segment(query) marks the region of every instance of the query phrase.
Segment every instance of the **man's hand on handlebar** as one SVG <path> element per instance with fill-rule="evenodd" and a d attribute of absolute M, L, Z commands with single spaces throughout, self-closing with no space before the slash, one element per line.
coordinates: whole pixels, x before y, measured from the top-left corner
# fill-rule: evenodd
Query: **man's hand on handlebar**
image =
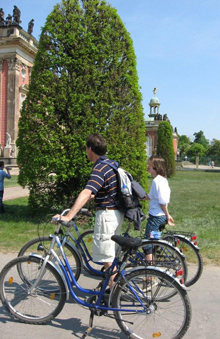
<path fill-rule="evenodd" d="M 67 223 L 68 223 L 73 219 L 71 219 L 66 215 L 64 215 L 65 213 L 69 211 L 69 209 L 64 210 L 61 214 L 57 214 L 52 217 L 51 223 L 56 224 L 59 220 L 63 221 Z M 85 215 L 89 217 L 93 217 L 93 215 L 87 208 L 83 208 L 77 213 L 80 214 Z"/>
<path fill-rule="evenodd" d="M 69 217 L 60 215 L 61 214 L 57 214 L 53 216 L 51 221 L 52 222 L 50 223 L 57 224 L 57 220 L 61 220 L 67 222 L 67 224 L 70 220 Z"/>

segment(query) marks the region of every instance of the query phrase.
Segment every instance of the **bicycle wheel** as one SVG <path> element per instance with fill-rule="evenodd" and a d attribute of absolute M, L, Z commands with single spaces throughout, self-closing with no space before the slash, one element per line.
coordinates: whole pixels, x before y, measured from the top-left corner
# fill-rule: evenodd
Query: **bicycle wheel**
<path fill-rule="evenodd" d="M 170 242 L 175 246 L 179 248 L 180 251 L 184 254 L 188 269 L 188 273 L 187 278 L 185 282 L 185 285 L 189 287 L 190 286 L 197 282 L 201 275 L 203 271 L 203 260 L 199 249 L 193 245 L 189 239 L 183 236 L 179 235 L 167 235 L 162 238 Z"/>
<path fill-rule="evenodd" d="M 123 278 L 119 281 L 115 289 L 112 299 L 112 304 L 114 308 L 119 308 L 119 311 L 114 311 L 115 318 L 118 325 L 128 338 L 139 339 L 158 337 L 165 339 L 178 339 L 183 337 L 189 327 L 191 318 L 191 308 L 189 299 L 186 292 L 174 278 L 164 272 L 150 268 L 138 268 L 129 272 L 125 279 Z M 153 287 L 146 292 L 143 292 L 143 283 L 147 280 L 154 282 Z M 172 298 L 170 298 L 170 293 L 172 289 Z"/>
<path fill-rule="evenodd" d="M 179 250 L 166 241 L 157 240 L 153 239 L 148 239 L 150 240 L 143 241 L 142 245 L 138 249 L 138 250 L 130 259 L 131 265 L 136 266 L 149 266 L 149 265 L 158 267 L 167 270 L 183 282 L 187 279 L 188 270 L 187 265 L 184 258 L 179 251 Z M 152 262 L 147 261 L 145 256 L 145 252 L 150 248 L 151 249 L 153 256 Z"/>
<path fill-rule="evenodd" d="M 93 259 L 93 235 L 94 231 L 95 230 L 91 229 L 82 233 L 79 239 L 81 248 L 77 246 L 81 254 L 83 249 L 83 254 L 82 254 L 84 265 L 84 269 L 89 273 L 96 276 L 101 275 L 104 270 L 104 268 L 103 263 L 94 262 Z"/>
<path fill-rule="evenodd" d="M 18 254 L 18 257 L 30 255 L 28 254 L 32 253 L 38 254 L 42 256 L 45 253 L 43 252 L 48 250 L 50 246 L 52 238 L 50 236 L 47 236 L 43 237 L 38 237 L 31 240 L 24 245 L 21 249 Z M 64 245 L 64 250 L 71 268 L 71 270 L 77 281 L 81 273 L 81 261 L 79 256 L 77 252 L 66 242 Z M 59 253 L 59 249 L 56 243 L 54 249 L 56 253 Z M 50 259 L 52 262 L 53 260 L 52 255 Z"/>
<path fill-rule="evenodd" d="M 43 324 L 56 317 L 61 312 L 66 300 L 66 291 L 64 283 L 60 275 L 53 266 L 47 263 L 43 276 L 38 285 L 32 290 L 31 289 L 39 274 L 42 263 L 42 260 L 30 256 L 28 257 L 18 257 L 8 263 L 2 270 L 0 280 L 0 295 L 2 303 L 9 312 L 16 318 L 23 322 L 33 324 Z M 22 272 L 24 272 L 25 279 L 22 279 L 18 271 L 18 265 L 22 267 Z M 56 292 L 51 292 L 51 290 L 56 290 Z"/>

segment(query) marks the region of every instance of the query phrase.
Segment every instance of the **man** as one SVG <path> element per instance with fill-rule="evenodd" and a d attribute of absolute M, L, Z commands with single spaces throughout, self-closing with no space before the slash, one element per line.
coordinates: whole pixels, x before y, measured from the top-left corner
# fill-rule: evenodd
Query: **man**
<path fill-rule="evenodd" d="M 120 235 L 122 223 L 124 218 L 124 214 L 118 210 L 116 203 L 117 197 L 117 176 L 113 169 L 107 164 L 103 164 L 102 161 L 107 159 L 106 155 L 107 147 L 106 142 L 102 135 L 98 134 L 90 134 L 86 140 L 86 151 L 88 159 L 94 164 L 90 177 L 85 187 L 78 196 L 74 204 L 66 216 L 54 215 L 62 220 L 68 222 L 72 219 L 85 204 L 89 199 L 94 198 L 95 202 L 96 213 L 93 243 L 93 260 L 96 261 L 103 262 L 106 271 L 110 267 L 115 256 L 116 248 L 116 244 L 111 240 L 111 236 L 115 234 Z M 112 287 L 114 277 L 111 275 L 109 286 Z M 109 160 L 110 163 L 115 163 L 111 160 Z"/>
<path fill-rule="evenodd" d="M 6 167 L 7 173 L 4 171 L 4 161 L 0 161 L 0 214 L 5 212 L 3 202 L 4 186 L 4 178 L 10 179 L 11 178 L 10 171 L 11 168 L 10 167 Z"/>

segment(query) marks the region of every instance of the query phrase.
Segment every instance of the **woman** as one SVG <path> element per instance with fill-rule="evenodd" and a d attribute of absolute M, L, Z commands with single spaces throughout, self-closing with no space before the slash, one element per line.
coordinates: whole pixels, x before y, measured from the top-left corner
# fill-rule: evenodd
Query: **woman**
<path fill-rule="evenodd" d="M 159 156 L 151 156 L 148 161 L 148 166 L 147 168 L 149 173 L 153 176 L 153 180 L 151 188 L 149 193 L 145 196 L 144 200 L 150 200 L 149 212 L 149 216 L 146 227 L 145 236 L 148 239 L 150 235 L 150 232 L 154 231 L 158 231 L 160 225 L 166 222 L 171 226 L 174 226 L 174 221 L 172 217 L 168 211 L 168 206 L 170 199 L 170 190 L 167 178 L 166 177 L 166 171 L 165 162 L 163 158 Z"/>
<path fill-rule="evenodd" d="M 166 171 L 165 162 L 163 158 L 159 156 L 151 156 L 148 161 L 148 172 L 153 176 L 153 180 L 151 188 L 149 193 L 145 196 L 144 200 L 150 200 L 149 211 L 149 216 L 147 222 L 145 233 L 145 238 L 149 238 L 152 231 L 158 231 L 160 225 L 167 223 L 171 226 L 175 226 L 174 221 L 168 210 L 168 206 L 170 199 L 170 190 L 167 178 L 166 177 Z M 153 264 L 152 246 L 147 246 L 144 251 L 145 252 L 147 261 L 149 261 Z M 144 285 L 143 290 L 147 290 L 151 288 L 154 283 L 151 279 L 143 283 Z"/>

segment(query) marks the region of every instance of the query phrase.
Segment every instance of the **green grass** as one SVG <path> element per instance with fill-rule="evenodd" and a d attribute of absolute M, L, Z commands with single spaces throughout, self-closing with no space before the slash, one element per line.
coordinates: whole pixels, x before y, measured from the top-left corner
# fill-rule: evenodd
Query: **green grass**
<path fill-rule="evenodd" d="M 198 243 L 206 263 L 220 264 L 220 246 L 219 246 L 220 230 L 220 174 L 216 172 L 190 171 L 178 171 L 176 176 L 170 179 L 169 181 L 171 189 L 171 202 L 169 208 L 170 214 L 174 217 L 177 230 L 194 231 L 198 236 Z"/>
<path fill-rule="evenodd" d="M 169 211 L 175 221 L 175 230 L 190 231 L 197 233 L 198 238 L 198 243 L 205 263 L 214 264 L 220 264 L 220 248 L 219 244 L 220 232 L 220 173 L 197 171 L 177 171 L 176 176 L 168 180 L 171 188 L 171 201 L 169 207 Z M 38 235 L 47 235 L 53 232 L 54 226 L 50 224 L 51 217 L 56 212 L 52 211 L 47 215 L 43 215 L 39 214 L 34 216 L 30 213 L 27 203 L 29 198 L 18 198 L 20 199 L 10 200 L 4 202 L 7 213 L 0 215 L 0 252 L 17 252 L 25 242 L 33 238 Z M 149 188 L 153 178 L 149 178 L 148 186 Z M 92 228 L 87 224 L 82 228 Z M 131 232 L 138 237 L 139 232 Z M 143 224 L 144 231 L 146 221 Z"/>
<path fill-rule="evenodd" d="M 17 175 L 13 175 L 12 174 L 11 179 L 5 179 L 4 182 L 4 188 L 11 187 L 19 186 L 19 184 L 17 182 L 18 177 Z"/>

